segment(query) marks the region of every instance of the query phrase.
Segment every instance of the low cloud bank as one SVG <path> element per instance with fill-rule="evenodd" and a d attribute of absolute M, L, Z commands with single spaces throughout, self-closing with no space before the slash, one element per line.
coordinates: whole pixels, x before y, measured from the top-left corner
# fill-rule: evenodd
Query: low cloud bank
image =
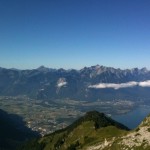
<path fill-rule="evenodd" d="M 150 80 L 146 80 L 148 81 L 139 82 L 131 81 L 132 82 L 122 83 L 117 84 L 113 83 L 101 83 L 94 85 L 90 85 L 89 88 L 101 89 L 108 88 L 112 88 L 117 90 L 118 89 L 123 88 L 127 88 L 137 86 L 146 87 L 150 87 Z"/>
<path fill-rule="evenodd" d="M 146 80 L 148 81 L 139 82 L 139 86 L 144 87 L 150 87 L 150 80 Z"/>

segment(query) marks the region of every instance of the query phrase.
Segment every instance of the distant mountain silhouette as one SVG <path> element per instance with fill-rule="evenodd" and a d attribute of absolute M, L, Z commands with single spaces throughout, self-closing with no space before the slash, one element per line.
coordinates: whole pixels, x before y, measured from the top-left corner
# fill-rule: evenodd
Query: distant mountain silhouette
<path fill-rule="evenodd" d="M 88 88 L 94 85 L 101 83 L 113 83 L 117 84 L 122 83 L 126 83 L 132 81 L 139 82 L 143 81 L 150 80 L 150 71 L 145 68 L 139 69 L 138 68 L 121 70 L 122 69 L 115 69 L 115 68 L 96 65 L 97 66 L 85 67 L 81 70 L 69 69 L 71 70 L 59 69 L 53 69 L 42 66 L 36 69 L 30 70 L 24 70 L 10 69 L 0 68 L 0 95 L 13 96 L 22 95 L 26 95 L 32 98 L 46 100 L 50 100 L 59 98 L 60 99 L 68 98 L 80 100 L 96 100 L 101 99 L 106 100 L 128 98 L 128 99 L 143 98 L 149 98 L 150 96 L 149 87 L 135 86 L 131 88 L 126 87 L 126 88 L 115 89 L 111 88 Z"/>

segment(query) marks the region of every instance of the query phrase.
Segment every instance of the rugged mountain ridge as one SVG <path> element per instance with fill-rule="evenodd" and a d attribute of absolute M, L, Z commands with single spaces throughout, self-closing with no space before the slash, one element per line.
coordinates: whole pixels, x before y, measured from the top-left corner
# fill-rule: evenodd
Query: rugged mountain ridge
<path fill-rule="evenodd" d="M 133 130 L 129 130 L 128 128 L 106 116 L 105 114 L 94 111 L 90 112 L 89 112 L 84 116 L 80 118 L 72 124 L 66 128 L 45 136 L 40 139 L 35 140 L 27 143 L 21 147 L 21 150 L 26 150 L 26 149 L 30 150 L 35 148 L 33 147 L 37 147 L 38 150 L 92 150 L 143 150 L 145 149 L 148 150 L 150 149 L 150 144 L 149 140 L 150 136 L 150 127 L 149 129 L 150 121 L 150 116 L 146 117 L 142 123 L 135 129 Z"/>
<path fill-rule="evenodd" d="M 132 81 L 138 82 L 143 81 L 150 80 L 150 72 L 146 68 L 138 69 L 138 68 L 122 70 L 120 69 L 116 69 L 111 67 L 107 67 L 96 65 L 97 66 L 86 67 L 80 70 L 70 69 L 71 70 L 59 69 L 53 69 L 42 66 L 36 69 L 29 70 L 25 70 L 11 69 L 0 68 L 0 95 L 2 96 L 4 95 L 9 96 L 26 95 L 32 98 L 49 100 L 53 99 L 62 98 L 71 98 L 79 100 L 91 100 L 106 99 L 123 98 L 130 97 L 129 93 L 133 92 L 132 96 L 141 97 L 147 97 L 146 98 L 150 96 L 149 92 L 148 87 L 142 87 L 136 86 L 132 88 L 126 88 L 117 90 L 110 88 L 99 89 L 89 88 L 89 86 L 101 83 L 116 83 L 114 84 L 124 83 Z"/>

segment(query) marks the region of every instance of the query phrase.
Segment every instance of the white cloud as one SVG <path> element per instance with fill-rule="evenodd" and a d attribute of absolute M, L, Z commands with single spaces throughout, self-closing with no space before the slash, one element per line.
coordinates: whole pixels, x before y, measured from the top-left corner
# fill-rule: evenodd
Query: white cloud
<path fill-rule="evenodd" d="M 62 83 L 58 83 L 57 86 L 57 87 L 61 87 L 66 85 L 68 83 L 66 82 L 60 82 Z"/>
<path fill-rule="evenodd" d="M 139 86 L 144 87 L 150 87 L 150 80 L 146 80 L 148 81 L 139 82 Z"/>
<path fill-rule="evenodd" d="M 67 83 L 65 78 L 59 78 L 59 80 L 57 82 L 57 87 L 59 88 L 65 86 Z"/>
<path fill-rule="evenodd" d="M 108 88 L 112 88 L 117 90 L 118 89 L 123 88 L 127 88 L 137 86 L 146 87 L 150 87 L 150 80 L 146 80 L 148 81 L 139 82 L 131 81 L 132 82 L 122 83 L 117 84 L 115 83 L 101 83 L 94 85 L 90 85 L 89 88 L 101 89 Z"/>

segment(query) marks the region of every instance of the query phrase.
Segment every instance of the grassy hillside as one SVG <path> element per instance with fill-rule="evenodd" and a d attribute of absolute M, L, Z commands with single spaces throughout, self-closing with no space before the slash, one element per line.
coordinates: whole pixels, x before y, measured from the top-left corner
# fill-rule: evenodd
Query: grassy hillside
<path fill-rule="evenodd" d="M 146 117 L 143 121 L 137 128 L 133 130 L 129 130 L 128 128 L 106 116 L 105 114 L 94 111 L 90 112 L 89 112 L 84 116 L 82 117 L 66 128 L 45 136 L 39 139 L 34 140 L 27 143 L 23 145 L 20 149 L 21 150 L 150 150 L 150 116 Z"/>
<path fill-rule="evenodd" d="M 124 135 L 128 132 L 129 129 L 123 125 L 117 122 L 106 116 L 105 115 L 105 114 L 94 111 L 90 112 L 89 112 L 84 116 L 82 117 L 66 128 L 55 132 L 46 136 L 41 138 L 41 139 L 30 142 L 21 147 L 22 150 L 24 150 L 29 149 L 27 150 L 33 149 L 36 145 L 39 150 L 59 150 L 57 149 L 64 150 L 68 150 L 85 149 L 89 147 L 87 146 L 93 145 L 97 143 L 103 142 L 105 139 L 110 140 L 115 137 L 120 137 Z"/>

